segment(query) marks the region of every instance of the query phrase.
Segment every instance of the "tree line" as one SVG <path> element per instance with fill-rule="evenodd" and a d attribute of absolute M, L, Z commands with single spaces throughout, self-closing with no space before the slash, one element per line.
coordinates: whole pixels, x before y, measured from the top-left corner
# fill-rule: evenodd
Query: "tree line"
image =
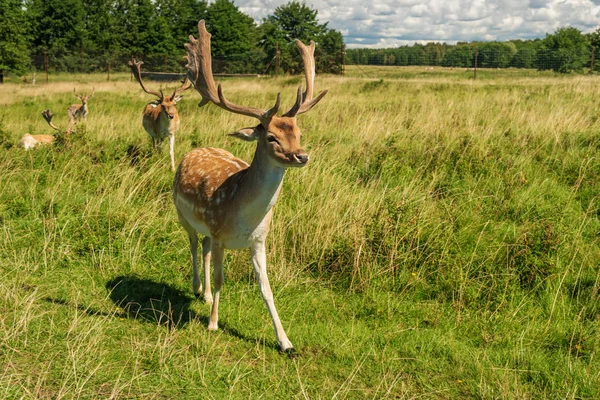
<path fill-rule="evenodd" d="M 572 27 L 561 28 L 542 39 L 499 42 L 460 42 L 454 45 L 443 43 L 431 43 L 383 49 L 345 49 L 342 34 L 317 21 L 317 12 L 302 1 L 294 0 L 277 8 L 259 23 L 239 10 L 232 0 L 129 0 L 0 0 L 0 82 L 5 71 L 23 76 L 28 71 L 41 71 L 48 68 L 52 71 L 83 72 L 105 71 L 107 67 L 124 71 L 131 56 L 145 61 L 144 70 L 167 71 L 183 71 L 184 43 L 188 41 L 188 35 L 197 33 L 197 20 L 204 19 L 212 35 L 214 72 L 239 73 L 299 73 L 302 64 L 293 42 L 297 38 L 306 42 L 313 40 L 317 43 L 316 58 L 318 72 L 342 73 L 343 63 L 369 65 L 418 65 L 456 67 L 473 67 L 475 63 L 481 68 L 504 68 L 509 67 L 546 69 L 561 72 L 581 71 L 590 67 L 600 43 L 600 28 L 587 35 Z M 600 70 L 597 62 L 594 70 Z"/>
<path fill-rule="evenodd" d="M 215 72 L 250 73 L 297 72 L 302 63 L 293 41 L 299 39 L 308 42 L 313 39 L 317 44 L 316 56 L 317 68 L 320 72 L 340 73 L 344 45 L 341 33 L 317 22 L 317 12 L 302 2 L 294 0 L 277 8 L 259 24 L 238 9 L 232 0 L 216 0 L 210 3 L 206 0 L 1 0 L 0 8 L 0 73 L 9 72 L 22 76 L 29 70 L 43 71 L 48 65 L 52 71 L 84 72 L 103 71 L 110 65 L 116 70 L 127 70 L 127 59 L 133 56 L 144 61 L 146 70 L 165 71 L 183 71 L 184 44 L 190 34 L 197 36 L 197 22 L 203 18 L 212 36 L 212 48 Z"/>
<path fill-rule="evenodd" d="M 477 60 L 477 66 L 484 68 L 533 68 L 541 70 L 552 70 L 563 73 L 588 70 L 592 64 L 593 55 L 597 58 L 600 45 L 600 28 L 589 34 L 585 34 L 573 27 L 558 28 L 553 34 L 547 34 L 545 38 L 532 40 L 512 40 L 504 42 L 460 42 L 455 45 L 451 45 L 444 43 L 431 43 L 382 49 L 347 49 L 346 62 L 350 64 L 371 65 L 388 65 L 405 66 L 416 65 L 454 67 L 461 67 L 472 68 Z M 594 63 L 594 71 L 600 71 L 598 63 Z"/>

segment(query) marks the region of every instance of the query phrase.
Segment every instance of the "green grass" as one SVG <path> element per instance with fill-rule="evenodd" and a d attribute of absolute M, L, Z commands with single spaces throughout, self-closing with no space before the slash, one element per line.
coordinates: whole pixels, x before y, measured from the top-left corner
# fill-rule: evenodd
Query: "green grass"
<path fill-rule="evenodd" d="M 192 296 L 189 245 L 172 206 L 168 152 L 154 154 L 141 124 L 141 111 L 148 98 L 126 75 L 107 83 L 103 74 L 61 78 L 35 87 L 12 81 L 0 87 L 0 365 L 0 397 L 5 398 L 350 398 L 600 398 L 600 208 L 597 201 L 600 190 L 600 82 L 597 77 L 505 72 L 475 80 L 461 72 L 369 68 L 367 76 L 317 77 L 317 88 L 331 91 L 313 111 L 298 118 L 311 163 L 304 169 L 288 171 L 268 241 L 269 273 L 283 325 L 299 353 L 293 360 L 278 352 L 270 319 L 254 280 L 248 251 L 227 252 L 219 332 L 207 332 L 208 306 Z M 256 122 L 209 106 L 198 110 L 199 95 L 189 90 L 178 107 L 183 124 L 176 138 L 176 160 L 198 145 L 222 147 L 249 161 L 254 145 L 233 140 L 224 134 Z M 66 107 L 78 100 L 71 94 L 74 86 L 81 92 L 96 87 L 87 124 L 80 124 L 68 144 L 25 151 L 14 146 L 24 133 L 51 133 L 39 113 L 50 107 L 58 126 L 67 126 Z M 289 78 L 225 79 L 224 90 L 233 102 L 268 108 L 281 90 L 284 106 L 293 104 L 297 80 Z"/>

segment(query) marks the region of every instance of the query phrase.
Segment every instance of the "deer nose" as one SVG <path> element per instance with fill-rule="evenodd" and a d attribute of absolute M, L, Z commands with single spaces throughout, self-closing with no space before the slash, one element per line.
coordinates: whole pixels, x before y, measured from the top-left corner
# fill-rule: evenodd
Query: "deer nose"
<path fill-rule="evenodd" d="M 174 115 L 172 114 L 167 114 L 167 116 L 169 119 L 173 119 L 174 117 Z"/>
<path fill-rule="evenodd" d="M 303 152 L 302 152 L 295 154 L 295 158 L 299 161 L 297 162 L 304 164 L 308 162 L 309 161 L 309 157 L 307 153 Z"/>

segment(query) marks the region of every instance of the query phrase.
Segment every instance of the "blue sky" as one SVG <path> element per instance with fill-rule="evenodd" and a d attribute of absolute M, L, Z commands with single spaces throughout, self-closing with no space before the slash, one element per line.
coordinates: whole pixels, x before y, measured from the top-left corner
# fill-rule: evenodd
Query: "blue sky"
<path fill-rule="evenodd" d="M 482 41 L 543 38 L 548 33 L 553 33 L 558 27 L 573 26 L 586 33 L 596 30 L 600 25 L 600 0 L 385 0 L 305 0 L 307 6 L 317 10 L 320 22 L 329 22 L 328 26 L 341 32 L 349 48 L 364 47 L 378 48 L 434 41 L 453 43 L 460 41 Z M 236 6 L 246 14 L 258 21 L 272 13 L 277 6 L 288 3 L 290 0 L 235 0 Z"/>

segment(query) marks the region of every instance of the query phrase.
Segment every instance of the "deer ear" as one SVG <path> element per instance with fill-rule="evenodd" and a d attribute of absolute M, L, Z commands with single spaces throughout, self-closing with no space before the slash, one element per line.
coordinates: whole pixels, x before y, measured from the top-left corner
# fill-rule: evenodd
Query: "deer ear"
<path fill-rule="evenodd" d="M 252 141 L 256 141 L 258 138 L 257 131 L 258 131 L 257 127 L 254 127 L 250 128 L 244 128 L 232 133 L 228 134 L 230 136 L 235 137 L 242 140 L 251 142 Z"/>

